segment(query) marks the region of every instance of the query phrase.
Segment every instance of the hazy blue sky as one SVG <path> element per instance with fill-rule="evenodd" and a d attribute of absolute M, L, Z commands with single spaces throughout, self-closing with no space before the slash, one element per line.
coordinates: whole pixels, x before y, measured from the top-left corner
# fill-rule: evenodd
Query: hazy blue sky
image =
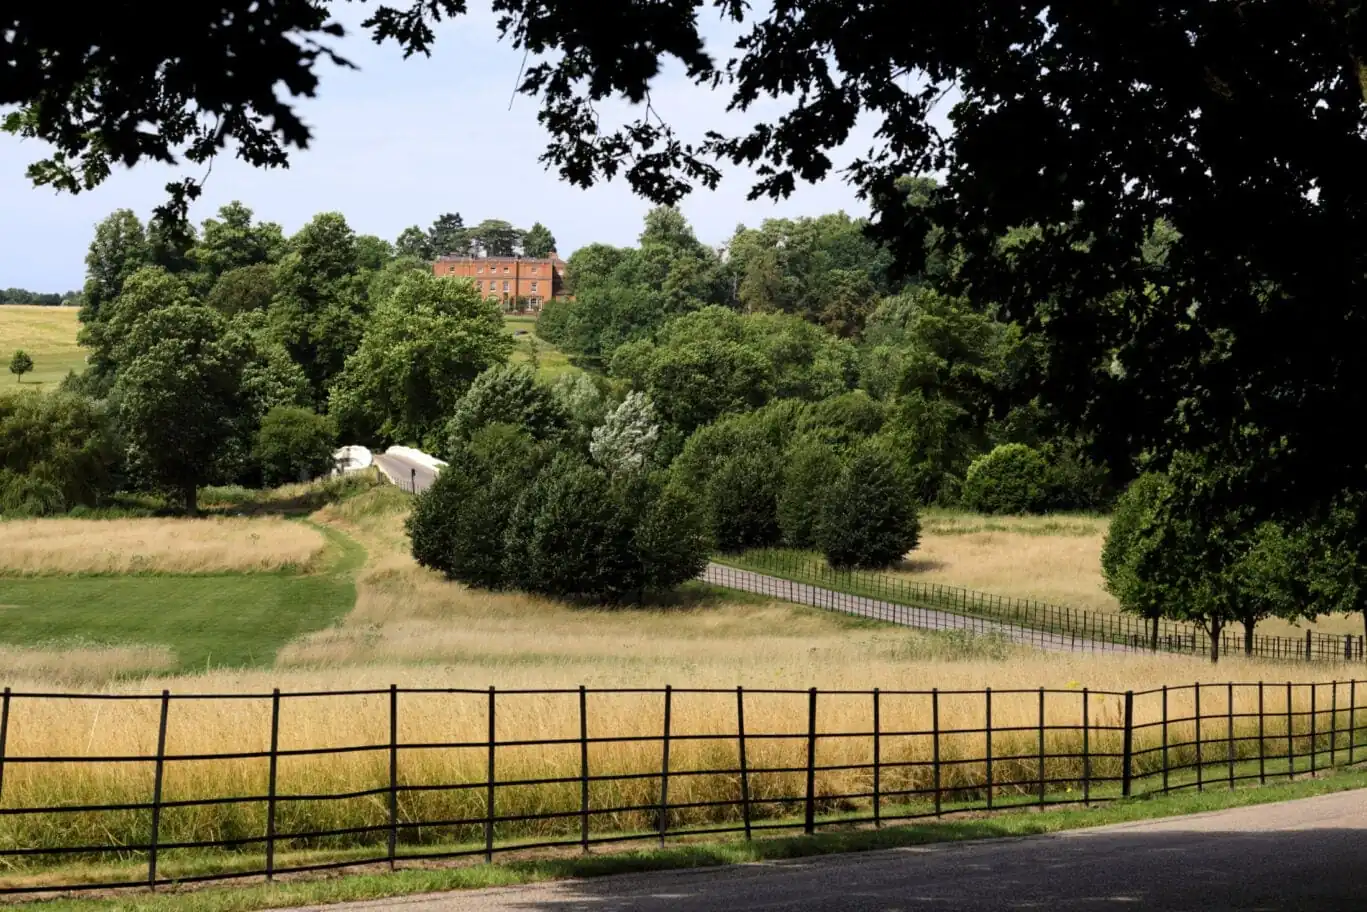
<path fill-rule="evenodd" d="M 279 222 L 291 233 L 319 211 L 341 210 L 356 230 L 392 239 L 408 224 L 428 225 L 441 212 L 456 211 L 469 223 L 500 217 L 524 228 L 539 219 L 554 231 L 562 256 L 587 242 L 634 243 L 647 205 L 619 181 L 584 191 L 563 183 L 537 161 L 547 137 L 536 120 L 536 100 L 519 96 L 509 105 L 522 56 L 499 41 L 487 10 L 441 25 L 432 58 L 404 59 L 393 46 L 377 47 L 353 29 L 340 48 L 361 69 L 357 72 L 324 67 L 318 98 L 301 102 L 298 109 L 315 134 L 310 150 L 293 153 L 289 170 L 257 171 L 225 155 L 218 160 L 192 216 L 197 223 L 230 200 L 241 199 L 263 219 Z M 0 133 L 0 287 L 21 287 L 36 291 L 64 291 L 80 287 L 84 274 L 83 258 L 94 224 L 115 208 L 129 207 L 145 218 L 164 197 L 163 185 L 177 175 L 198 172 L 150 165 L 115 173 L 100 189 L 73 197 L 33 188 L 22 174 L 27 163 L 44 155 L 45 147 Z M 749 173 L 733 168 L 716 192 L 697 191 L 680 206 L 704 242 L 721 243 L 739 223 L 757 224 L 766 217 L 808 215 L 839 210 L 866 215 L 867 209 L 840 176 L 804 188 L 781 204 L 744 199 L 751 184 Z M 775 108 L 727 116 L 724 95 L 695 88 L 676 73 L 665 73 L 653 94 L 655 108 L 687 137 L 698 138 L 710 127 L 739 127 L 774 113 Z M 871 132 L 864 130 L 850 143 L 851 153 L 867 149 Z M 357 8 L 340 5 L 358 23 Z M 722 28 L 708 24 L 709 33 L 722 38 Z"/>

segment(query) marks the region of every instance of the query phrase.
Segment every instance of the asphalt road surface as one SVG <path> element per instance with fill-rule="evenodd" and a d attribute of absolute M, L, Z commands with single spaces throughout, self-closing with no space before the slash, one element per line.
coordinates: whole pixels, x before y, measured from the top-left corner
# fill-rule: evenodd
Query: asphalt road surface
<path fill-rule="evenodd" d="M 401 455 L 377 453 L 373 457 L 374 464 L 396 485 L 406 490 L 412 490 L 416 493 L 426 490 L 436 478 L 437 472 L 431 468 Z"/>
<path fill-rule="evenodd" d="M 1283 803 L 1037 837 L 994 840 L 718 868 L 558 882 L 531 886 L 427 895 L 331 907 L 351 912 L 624 912 L 783 910 L 870 912 L 1033 910 L 1152 910 L 1159 912 L 1213 912 L 1267 910 L 1361 910 L 1367 907 L 1367 790 Z"/>
<path fill-rule="evenodd" d="M 703 581 L 730 588 L 773 596 L 786 601 L 878 619 L 913 628 L 944 631 L 963 630 L 977 635 L 998 636 L 1016 644 L 1056 651 L 1132 652 L 1141 651 L 1125 645 L 1039 630 L 927 608 L 907 606 L 877 599 L 843 593 L 717 564 L 709 564 L 701 577 Z"/>

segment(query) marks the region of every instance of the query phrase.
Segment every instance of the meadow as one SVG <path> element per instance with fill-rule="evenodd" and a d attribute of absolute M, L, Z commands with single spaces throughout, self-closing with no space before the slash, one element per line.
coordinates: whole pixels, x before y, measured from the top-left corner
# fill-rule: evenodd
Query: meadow
<path fill-rule="evenodd" d="M 76 342 L 78 327 L 77 308 L 28 305 L 2 305 L 0 309 L 0 360 L 6 368 L 15 349 L 24 349 L 34 360 L 34 370 L 21 378 L 23 387 L 53 388 L 72 371 L 79 373 L 84 370 L 86 353 Z M 7 373 L 0 375 L 0 382 L 16 383 L 15 378 Z"/>
<path fill-rule="evenodd" d="M 504 323 L 512 333 L 521 332 L 525 334 L 515 338 L 515 346 L 511 360 L 515 363 L 533 364 L 544 379 L 552 380 L 559 375 L 576 370 L 570 363 L 568 356 L 535 334 L 536 324 L 536 315 L 504 314 Z"/>
<path fill-rule="evenodd" d="M 167 752 L 202 755 L 267 749 L 272 692 L 423 688 L 563 689 L 562 694 L 503 696 L 496 721 L 499 740 L 572 739 L 578 735 L 576 688 L 704 688 L 961 691 L 1055 688 L 1078 692 L 1051 701 L 1048 724 L 1076 725 L 1083 689 L 1119 691 L 1180 683 L 1270 680 L 1329 681 L 1344 669 L 1228 660 L 1214 668 L 1200 659 L 1165 655 L 1045 655 L 990 639 L 916 631 L 695 585 L 643 609 L 576 607 L 514 593 L 476 592 L 446 581 L 412 562 L 403 528 L 410 497 L 391 487 L 354 483 L 247 496 L 234 505 L 231 492 L 207 498 L 218 514 L 199 519 L 48 520 L 0 524 L 0 535 L 53 542 L 49 558 L 13 556 L 0 584 L 0 682 L 19 691 L 257 695 L 251 699 L 177 701 L 168 717 Z M 7 756 L 127 756 L 156 750 L 157 701 L 108 701 L 16 697 L 9 717 Z M 150 764 L 29 764 L 7 768 L 1 807 L 146 802 L 151 786 Z M 386 694 L 289 698 L 282 704 L 279 747 L 288 750 L 385 743 L 389 722 Z M 705 772 L 735 767 L 733 740 L 679 740 L 671 768 L 702 771 L 671 786 L 672 827 L 734 822 L 735 776 Z M 116 811 L 0 816 L 0 846 L 138 845 L 148 835 L 145 811 Z M 399 740 L 482 740 L 489 726 L 484 693 L 404 695 L 398 714 Z M 388 776 L 383 752 L 284 757 L 279 766 L 279 793 L 304 796 L 373 789 Z M 262 794 L 266 762 L 245 759 L 169 763 L 164 798 Z M 263 801 L 166 810 L 160 838 L 166 842 L 249 838 L 264 828 Z M 1033 772 L 1038 704 L 1033 693 L 999 695 L 993 708 L 999 783 Z M 280 833 L 382 825 L 385 804 L 371 796 L 345 800 L 301 799 L 281 804 Z M 635 692 L 589 696 L 590 737 L 646 737 L 659 733 L 660 695 Z M 482 749 L 401 750 L 401 782 L 421 786 L 479 783 L 487 772 Z M 580 762 L 577 745 L 501 747 L 499 779 L 573 777 Z M 678 736 L 735 733 L 733 693 L 675 695 L 672 726 Z M 404 820 L 473 819 L 483 813 L 479 789 L 404 792 L 399 809 Z M 750 732 L 796 735 L 806 723 L 805 693 L 748 695 L 745 722 Z M 501 815 L 565 813 L 578 806 L 577 785 L 499 786 Z M 636 774 L 659 768 L 658 743 L 610 742 L 590 746 L 594 772 Z M 981 735 L 942 737 L 945 784 L 963 798 L 981 787 L 982 765 L 947 761 L 981 755 Z M 817 725 L 822 733 L 859 731 L 871 725 L 868 697 L 823 695 Z M 656 800 L 657 778 L 646 776 L 593 785 L 593 806 L 639 808 Z M 887 695 L 882 709 L 884 730 L 919 730 L 929 722 L 925 695 Z M 758 770 L 802 766 L 803 739 L 756 739 L 749 762 Z M 318 839 L 282 839 L 280 850 L 300 858 L 353 851 L 376 837 L 356 833 Z M 982 694 L 945 694 L 940 707 L 942 729 L 981 727 Z M 868 762 L 868 738 L 823 739 L 820 765 L 840 767 Z M 552 838 L 573 830 L 573 818 L 500 823 L 499 839 Z M 887 762 L 921 763 L 930 755 L 927 737 L 887 737 L 881 750 Z M 756 773 L 750 784 L 756 799 L 800 792 L 800 773 Z M 867 792 L 867 770 L 832 770 L 820 775 L 822 795 Z M 473 837 L 471 825 L 405 830 L 404 842 L 453 845 Z M 649 828 L 650 810 L 595 815 L 595 832 Z M 941 517 L 942 535 L 928 522 L 927 543 L 947 557 L 967 520 Z M 1118 697 L 1093 694 L 1092 725 L 1114 726 L 1122 709 Z M 883 788 L 922 788 L 928 768 L 912 765 L 890 774 Z M 193 852 L 168 853 L 167 872 L 198 870 L 207 862 Z M 124 861 L 94 855 L 77 859 L 91 878 Z M 54 875 L 10 858 L 12 883 Z M 1073 753 L 1070 732 L 1050 732 L 1050 753 Z M 260 863 L 254 848 L 214 862 L 228 866 Z M 1049 761 L 1060 782 L 1077 776 L 1077 761 Z M 832 799 L 822 813 L 847 813 L 864 804 Z M 1106 751 L 1115 732 L 1096 731 L 1092 751 Z M 107 555 L 83 556 L 90 541 L 104 541 Z M 791 811 L 775 804 L 762 815 Z"/>

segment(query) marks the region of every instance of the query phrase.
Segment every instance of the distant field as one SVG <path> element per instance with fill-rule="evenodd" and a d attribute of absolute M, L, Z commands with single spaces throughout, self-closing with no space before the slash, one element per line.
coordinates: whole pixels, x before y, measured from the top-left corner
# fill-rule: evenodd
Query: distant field
<path fill-rule="evenodd" d="M 535 315 L 505 315 L 504 321 L 510 332 L 523 332 L 527 335 L 515 336 L 516 346 L 511 359 L 515 363 L 531 363 L 534 351 L 539 374 L 546 379 L 552 379 L 561 374 L 576 370 L 569 362 L 568 356 L 535 335 L 536 319 Z"/>
<path fill-rule="evenodd" d="M 1102 516 L 1068 515 L 1025 517 L 992 517 L 938 510 L 923 515 L 921 545 L 896 569 L 887 574 L 919 582 L 944 584 L 1004 596 L 1034 600 L 1083 610 L 1119 612 L 1119 603 L 1106 591 L 1099 561 L 1110 519 Z M 1323 634 L 1363 634 L 1362 615 L 1328 617 L 1309 627 Z M 1274 619 L 1261 622 L 1257 629 L 1260 634 L 1288 636 L 1303 635 L 1307 625 L 1298 626 Z"/>
<path fill-rule="evenodd" d="M 15 384 L 15 378 L 7 370 L 10 357 L 16 349 L 23 349 L 34 359 L 34 370 L 21 379 L 25 387 L 53 388 L 72 371 L 84 371 L 86 352 L 77 345 L 77 308 L 22 305 L 0 305 L 0 383 Z"/>

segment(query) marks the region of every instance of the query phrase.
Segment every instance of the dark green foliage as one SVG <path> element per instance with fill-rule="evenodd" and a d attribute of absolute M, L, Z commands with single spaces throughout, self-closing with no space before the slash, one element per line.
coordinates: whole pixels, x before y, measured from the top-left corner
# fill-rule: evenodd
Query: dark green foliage
<path fill-rule="evenodd" d="M 1146 473 L 1133 480 L 1117 499 L 1113 510 L 1101 556 L 1101 566 L 1107 589 L 1118 601 L 1122 610 L 1149 618 L 1159 617 L 1163 614 L 1164 600 L 1162 593 L 1149 585 L 1139 572 L 1144 559 L 1141 550 L 1163 499 L 1171 495 L 1167 477 L 1159 473 Z"/>
<path fill-rule="evenodd" d="M 118 449 L 108 411 L 100 402 L 67 391 L 48 394 L 15 395 L 0 398 L 0 471 L 5 477 L 5 512 L 48 513 L 64 512 L 78 506 L 95 506 L 113 489 L 118 461 Z"/>
<path fill-rule="evenodd" d="M 492 424 L 503 424 L 521 427 L 538 440 L 553 439 L 564 433 L 572 423 L 570 417 L 549 386 L 540 381 L 534 371 L 525 365 L 498 365 L 485 371 L 475 378 L 469 389 L 456 404 L 454 414 L 446 424 L 444 446 L 453 451 L 482 427 Z"/>
<path fill-rule="evenodd" d="M 815 531 L 815 544 L 832 567 L 883 568 L 896 562 L 918 545 L 920 528 L 913 491 L 896 459 L 883 441 L 869 440 L 853 451 L 839 477 L 823 496 L 820 516 Z"/>
<path fill-rule="evenodd" d="M 1112 499 L 1110 473 L 1105 466 L 1093 461 L 1079 442 L 1071 439 L 1052 441 L 1041 447 L 1041 454 L 1048 464 L 1047 482 L 1047 509 L 1054 511 L 1074 511 L 1095 512 L 1107 509 Z"/>
<path fill-rule="evenodd" d="M 880 432 L 887 418 L 887 410 L 885 404 L 871 397 L 862 390 L 855 390 L 808 404 L 797 419 L 796 429 L 798 433 L 818 435 L 838 447 L 847 447 Z"/>
<path fill-rule="evenodd" d="M 825 501 L 842 474 L 842 463 L 832 446 L 815 437 L 804 437 L 794 442 L 784 454 L 782 469 L 782 482 L 777 501 L 777 518 L 783 541 L 789 547 L 804 549 L 814 547 Z"/>
<path fill-rule="evenodd" d="M 964 480 L 962 494 L 963 504 L 968 509 L 987 514 L 1024 514 L 1041 512 L 1049 506 L 1049 466 L 1039 452 L 1022 444 L 1003 444 L 973 461 Z"/>
<path fill-rule="evenodd" d="M 756 452 L 742 452 L 723 458 L 702 487 L 703 497 L 710 514 L 713 537 L 718 548 L 724 552 L 738 552 L 751 548 L 766 547 L 778 544 L 780 537 L 777 510 L 777 501 L 780 484 L 780 473 L 772 452 L 763 450 Z"/>
<path fill-rule="evenodd" d="M 14 351 L 9 363 L 9 372 L 15 375 L 17 381 L 21 381 L 24 374 L 32 371 L 34 367 L 34 363 L 32 357 L 22 349 Z"/>
<path fill-rule="evenodd" d="M 206 304 L 228 317 L 241 313 L 267 310 L 277 290 L 274 267 L 266 262 L 232 269 L 220 276 L 204 299 Z"/>
<path fill-rule="evenodd" d="M 263 418 L 254 445 L 253 456 L 260 467 L 264 482 L 271 486 L 292 482 L 306 481 L 328 474 L 335 466 L 333 455 L 336 447 L 336 430 L 331 420 L 302 407 L 278 406 L 268 411 Z"/>
<path fill-rule="evenodd" d="M 408 524 L 415 560 L 452 578 L 484 589 L 516 588 L 562 598 L 616 602 L 638 599 L 648 592 L 666 589 L 697 575 L 705 565 L 711 546 L 705 515 L 698 501 L 681 488 L 666 486 L 664 476 L 643 472 L 612 475 L 572 452 L 555 453 L 518 428 L 494 424 L 479 431 L 454 456 L 432 487 L 420 496 Z"/>

